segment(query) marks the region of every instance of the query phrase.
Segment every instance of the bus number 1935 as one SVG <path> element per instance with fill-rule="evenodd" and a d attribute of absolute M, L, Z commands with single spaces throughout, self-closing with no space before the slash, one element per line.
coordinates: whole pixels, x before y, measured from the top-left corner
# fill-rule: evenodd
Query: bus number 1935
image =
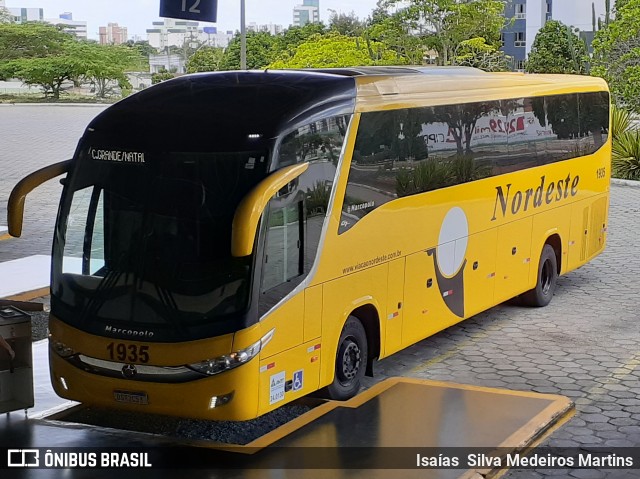
<path fill-rule="evenodd" d="M 121 343 L 115 343 L 111 342 L 107 347 L 111 360 L 126 361 L 133 363 L 149 363 L 149 346 L 138 346 L 132 344 L 128 345 Z"/>

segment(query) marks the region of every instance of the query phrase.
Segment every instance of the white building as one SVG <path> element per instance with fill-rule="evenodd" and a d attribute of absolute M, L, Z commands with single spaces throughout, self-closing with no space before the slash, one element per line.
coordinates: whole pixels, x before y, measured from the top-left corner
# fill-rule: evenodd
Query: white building
<path fill-rule="evenodd" d="M 213 47 L 226 48 L 229 44 L 234 35 L 234 31 L 225 31 L 227 32 L 218 31 L 216 27 L 204 27 L 202 32 L 198 37 L 201 43 Z"/>
<path fill-rule="evenodd" d="M 183 46 L 187 38 L 192 38 L 196 39 L 202 31 L 199 28 L 199 23 L 194 21 L 180 20 L 165 18 L 164 21 L 153 22 L 153 28 L 147 30 L 147 39 L 150 45 L 158 50 L 162 50 L 170 46 Z"/>
<path fill-rule="evenodd" d="M 30 21 L 44 21 L 44 10 L 41 8 L 7 8 L 12 16 L 15 23 L 24 23 Z"/>
<path fill-rule="evenodd" d="M 199 28 L 199 22 L 182 20 L 178 20 L 166 18 L 164 21 L 153 22 L 153 28 L 147 30 L 147 39 L 150 45 L 159 50 L 163 50 L 170 46 L 182 47 L 186 43 L 192 42 L 194 47 L 204 45 L 226 48 L 233 37 L 233 32 L 229 31 L 225 32 L 218 32 L 217 27 L 209 27 Z"/>
<path fill-rule="evenodd" d="M 59 18 L 49 19 L 44 20 L 48 23 L 62 27 L 62 30 L 66 32 L 75 36 L 80 39 L 85 40 L 87 39 L 87 22 L 83 21 L 73 20 L 72 13 L 70 12 L 64 12 L 66 13 L 60 14 Z"/>
<path fill-rule="evenodd" d="M 247 31 L 260 32 L 267 32 L 272 35 L 276 35 L 283 32 L 285 28 L 279 24 L 268 23 L 270 24 L 257 24 L 256 22 L 252 22 L 247 25 Z"/>
<path fill-rule="evenodd" d="M 152 85 L 152 74 L 145 72 L 127 72 L 126 74 L 129 81 L 133 90 L 138 91 L 146 88 Z"/>
<path fill-rule="evenodd" d="M 150 55 L 149 59 L 150 73 L 157 73 L 165 71 L 182 74 L 186 73 L 186 66 L 184 58 L 180 55 L 174 54 L 161 54 L 157 55 Z"/>
<path fill-rule="evenodd" d="M 293 26 L 302 26 L 308 23 L 320 23 L 320 13 L 319 0 L 303 0 L 303 4 L 294 7 L 293 14 Z"/>

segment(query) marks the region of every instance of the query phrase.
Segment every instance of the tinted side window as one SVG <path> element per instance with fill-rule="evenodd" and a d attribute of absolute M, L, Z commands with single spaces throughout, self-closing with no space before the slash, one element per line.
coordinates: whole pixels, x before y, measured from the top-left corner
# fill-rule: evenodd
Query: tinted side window
<path fill-rule="evenodd" d="M 311 269 L 316 256 L 334 182 L 338 163 L 350 117 L 342 115 L 321 120 L 301 127 L 286 135 L 280 145 L 275 168 L 279 168 L 302 162 L 310 163 L 308 169 L 301 175 L 282 189 L 269 203 L 266 220 L 266 237 L 259 308 L 259 314 L 262 315 L 288 294 L 304 279 Z"/>
<path fill-rule="evenodd" d="M 344 231 L 376 207 L 396 198 L 396 182 L 394 170 L 400 162 L 407 162 L 407 152 L 412 148 L 402 144 L 405 139 L 403 133 L 406 121 L 403 117 L 409 110 L 394 110 L 396 111 L 374 112 L 362 115 L 351 163 L 347 188 L 343 204 L 340 232 Z"/>
<path fill-rule="evenodd" d="M 596 92 L 503 100 L 363 113 L 356 139 L 342 211 L 339 233 L 346 231 L 374 209 L 396 198 L 411 195 L 594 153 L 606 142 L 609 117 L 609 95 L 605 92 Z"/>
<path fill-rule="evenodd" d="M 549 137 L 547 143 L 548 153 L 547 162 L 555 162 L 579 156 L 577 151 L 579 130 L 578 111 L 578 96 L 574 94 L 572 95 L 561 95 L 549 96 L 544 98 L 544 105 L 547 125 L 550 127 L 553 134 Z"/>
<path fill-rule="evenodd" d="M 502 101 L 503 108 L 507 113 L 507 125 L 508 159 L 506 163 L 506 168 L 494 168 L 493 175 L 506 173 L 532 167 L 539 166 L 546 153 L 546 138 L 539 135 L 539 125 L 532 112 L 533 107 L 530 98 L 520 98 Z"/>
<path fill-rule="evenodd" d="M 609 95 L 605 92 L 592 92 L 579 94 L 579 120 L 580 128 L 579 151 L 580 155 L 585 155 L 594 153 L 606 142 L 608 134 L 609 122 Z"/>

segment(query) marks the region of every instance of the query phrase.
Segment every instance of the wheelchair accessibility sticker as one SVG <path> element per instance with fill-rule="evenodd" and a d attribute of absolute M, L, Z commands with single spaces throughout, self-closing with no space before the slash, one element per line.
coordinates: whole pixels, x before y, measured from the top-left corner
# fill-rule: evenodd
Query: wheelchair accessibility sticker
<path fill-rule="evenodd" d="M 303 370 L 298 370 L 293 373 L 292 390 L 293 391 L 297 391 L 302 389 L 303 387 Z"/>

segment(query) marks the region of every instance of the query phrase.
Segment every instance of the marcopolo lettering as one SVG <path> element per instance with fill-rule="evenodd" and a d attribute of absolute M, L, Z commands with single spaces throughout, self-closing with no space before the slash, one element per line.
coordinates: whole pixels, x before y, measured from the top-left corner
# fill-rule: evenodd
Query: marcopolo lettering
<path fill-rule="evenodd" d="M 107 333 L 118 334 L 137 337 L 149 337 L 149 338 L 154 336 L 154 332 L 146 330 L 137 330 L 118 328 L 109 325 L 105 325 L 105 332 Z"/>
<path fill-rule="evenodd" d="M 493 214 L 491 221 L 495 221 L 500 213 L 504 219 L 509 213 L 515 215 L 522 211 L 527 211 L 531 208 L 538 208 L 544 204 L 550 204 L 554 202 L 558 202 L 571 196 L 576 196 L 578 191 L 578 186 L 580 179 L 578 175 L 572 178 L 569 173 L 566 178 L 551 182 L 547 184 L 545 175 L 541 176 L 540 181 L 540 185 L 535 188 L 530 188 L 523 190 L 511 191 L 512 184 L 496 187 L 496 195 Z"/>

